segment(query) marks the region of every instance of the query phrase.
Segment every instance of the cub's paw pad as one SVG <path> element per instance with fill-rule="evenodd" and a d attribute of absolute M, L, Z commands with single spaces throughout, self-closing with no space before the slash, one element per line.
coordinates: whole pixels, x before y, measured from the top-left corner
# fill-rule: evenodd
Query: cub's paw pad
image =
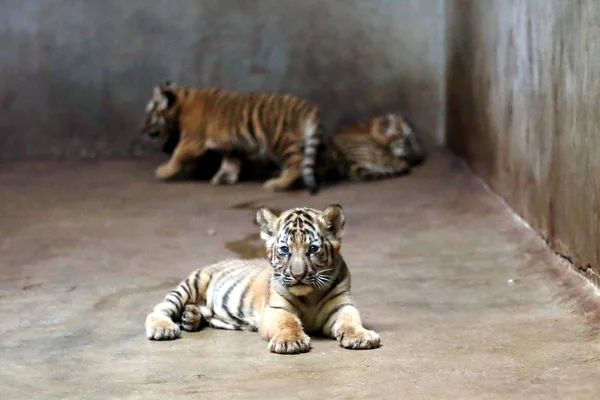
<path fill-rule="evenodd" d="M 173 168 L 170 164 L 163 164 L 156 169 L 155 173 L 155 177 L 160 180 L 167 180 L 175 176 L 178 172 L 178 171 Z"/>
<path fill-rule="evenodd" d="M 310 349 L 310 337 L 302 332 L 296 334 L 283 331 L 275 335 L 270 341 L 268 347 L 271 352 L 279 354 L 295 354 L 308 352 Z"/>
<path fill-rule="evenodd" d="M 227 184 L 232 185 L 237 183 L 239 179 L 239 176 L 233 173 L 229 173 L 227 174 L 226 174 L 222 180 L 223 180 L 225 184 Z"/>
<path fill-rule="evenodd" d="M 362 328 L 361 329 L 349 328 L 347 329 L 340 329 L 336 337 L 342 347 L 349 349 L 373 349 L 380 346 L 380 337 L 376 332 Z"/>
<path fill-rule="evenodd" d="M 263 184 L 263 188 L 267 190 L 272 192 L 281 191 L 285 190 L 287 187 L 283 184 L 279 178 L 273 178 L 268 180 Z"/>
<path fill-rule="evenodd" d="M 214 175 L 210 181 L 210 184 L 214 186 L 220 185 L 223 184 L 224 174 L 222 174 L 216 173 L 218 174 Z"/>
<path fill-rule="evenodd" d="M 184 310 L 182 314 L 180 326 L 184 331 L 193 332 L 197 331 L 199 329 L 201 321 L 201 316 L 200 309 L 197 305 L 189 304 L 184 307 Z"/>
<path fill-rule="evenodd" d="M 148 316 L 145 323 L 146 335 L 150 340 L 174 340 L 180 336 L 180 327 L 167 317 L 162 315 L 156 315 L 151 313 Z"/>
<path fill-rule="evenodd" d="M 237 183 L 238 179 L 238 176 L 233 173 L 220 173 L 212 177 L 210 183 L 215 186 L 220 185 L 231 185 Z"/>

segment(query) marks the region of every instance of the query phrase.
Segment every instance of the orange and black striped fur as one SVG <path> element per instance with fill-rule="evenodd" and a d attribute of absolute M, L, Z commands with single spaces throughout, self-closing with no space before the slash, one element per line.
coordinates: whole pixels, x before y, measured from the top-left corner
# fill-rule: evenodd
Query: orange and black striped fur
<path fill-rule="evenodd" d="M 315 161 L 322 135 L 321 124 L 316 106 L 303 99 L 288 94 L 270 93 L 237 93 L 218 88 L 200 89 L 178 87 L 169 83 L 155 87 L 151 98 L 146 107 L 147 118 L 142 132 L 149 136 L 163 135 L 167 132 L 179 131 L 179 139 L 169 161 L 156 169 L 156 176 L 160 179 L 169 179 L 181 172 L 184 167 L 210 149 L 223 153 L 223 158 L 220 169 L 210 181 L 214 184 L 232 184 L 237 182 L 241 166 L 240 154 L 251 159 L 271 159 L 281 167 L 281 175 L 265 182 L 265 188 L 274 191 L 287 190 L 300 178 L 312 194 L 318 192 L 318 183 L 315 177 Z"/>
<path fill-rule="evenodd" d="M 333 173 L 340 178 L 361 181 L 373 180 L 391 177 L 408 172 L 411 166 L 420 163 L 423 158 L 423 151 L 411 126 L 400 114 L 388 114 L 342 126 L 334 134 L 331 139 L 327 150 L 324 154 L 325 160 L 321 163 L 327 172 L 323 174 Z"/>
<path fill-rule="evenodd" d="M 203 321 L 216 328 L 239 330 L 258 331 L 261 337 L 269 342 L 268 347 L 271 352 L 286 354 L 308 352 L 310 347 L 309 333 L 322 333 L 337 340 L 341 346 L 351 349 L 371 349 L 381 345 L 378 334 L 363 327 L 358 310 L 354 307 L 350 291 L 351 283 L 350 273 L 340 253 L 345 217 L 340 205 L 332 205 L 321 211 L 309 208 L 296 208 L 285 211 L 278 217 L 266 208 L 260 209 L 257 214 L 261 237 L 266 245 L 268 260 L 239 260 L 225 261 L 196 270 L 158 304 L 148 316 L 145 325 L 147 337 L 154 340 L 171 340 L 180 336 L 180 330 L 197 331 Z"/>

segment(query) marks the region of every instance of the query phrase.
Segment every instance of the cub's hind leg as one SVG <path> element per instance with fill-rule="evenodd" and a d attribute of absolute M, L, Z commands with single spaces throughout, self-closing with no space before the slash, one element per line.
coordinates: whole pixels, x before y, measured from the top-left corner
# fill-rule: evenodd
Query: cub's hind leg
<path fill-rule="evenodd" d="M 368 181 L 377 179 L 381 175 L 372 164 L 361 163 L 352 165 L 349 169 L 349 176 L 352 181 Z"/>
<path fill-rule="evenodd" d="M 289 189 L 302 175 L 302 165 L 303 157 L 299 147 L 294 152 L 294 148 L 285 152 L 292 153 L 283 164 L 281 173 L 278 177 L 267 180 L 264 184 L 264 188 L 270 191 L 283 191 Z"/>
<path fill-rule="evenodd" d="M 239 159 L 229 155 L 224 155 L 219 169 L 216 174 L 212 177 L 211 182 L 212 185 L 227 184 L 233 184 L 237 183 L 239 178 L 242 161 Z"/>
<path fill-rule="evenodd" d="M 167 180 L 176 176 L 184 168 L 185 164 L 190 162 L 204 154 L 206 150 L 201 142 L 187 140 L 182 138 L 177 145 L 170 158 L 169 161 L 163 164 L 156 169 L 155 174 L 156 178 L 163 180 Z"/>
<path fill-rule="evenodd" d="M 154 307 L 154 310 L 148 314 L 145 323 L 146 336 L 151 340 L 173 340 L 180 336 L 181 330 L 177 322 L 181 321 L 181 328 L 187 331 L 193 331 L 199 328 L 201 320 L 200 310 L 198 305 L 205 301 L 206 289 L 211 277 L 211 272 L 207 269 L 201 269 L 195 271 L 183 281 L 176 288 L 166 295 L 163 301 Z"/>
<path fill-rule="evenodd" d="M 410 172 L 410 167 L 406 161 L 400 159 L 390 158 L 387 162 L 373 163 L 356 163 L 350 167 L 349 175 L 351 180 L 356 181 L 371 181 L 383 179 L 404 174 Z"/>

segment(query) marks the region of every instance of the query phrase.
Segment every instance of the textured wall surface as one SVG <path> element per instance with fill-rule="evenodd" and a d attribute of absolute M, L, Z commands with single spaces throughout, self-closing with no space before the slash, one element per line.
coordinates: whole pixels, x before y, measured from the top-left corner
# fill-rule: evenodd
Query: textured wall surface
<path fill-rule="evenodd" d="M 0 0 L 0 152 L 0 160 L 54 158 L 128 156 L 132 139 L 141 124 L 144 104 L 154 84 L 172 77 L 180 84 L 218 86 L 236 90 L 287 91 L 310 98 L 323 107 L 327 125 L 390 110 L 404 112 L 419 130 L 431 134 L 437 142 L 441 142 L 444 53 L 444 0 L 331 0 L 326 2 L 315 0 L 211 0 L 205 1 L 113 0 L 95 1 L 73 0 Z"/>
<path fill-rule="evenodd" d="M 552 247 L 572 260 L 577 267 L 585 271 L 594 279 L 592 269 L 599 271 L 600 263 L 600 63 L 600 3 L 595 0 L 566 1 L 562 0 L 456 0 L 448 3 L 447 141 L 450 147 L 468 161 L 513 208 L 547 238 Z"/>

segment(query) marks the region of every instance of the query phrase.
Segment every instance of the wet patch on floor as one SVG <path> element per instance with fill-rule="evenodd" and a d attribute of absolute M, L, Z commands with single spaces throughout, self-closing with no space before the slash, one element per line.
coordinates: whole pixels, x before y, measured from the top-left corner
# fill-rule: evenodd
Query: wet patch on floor
<path fill-rule="evenodd" d="M 265 200 L 257 199 L 254 200 L 246 201 L 234 204 L 229 208 L 236 210 L 255 210 L 261 206 L 258 205 L 264 203 Z"/>
<path fill-rule="evenodd" d="M 268 207 L 274 214 L 279 215 L 281 214 L 282 210 L 277 208 L 273 208 L 267 205 L 266 202 L 272 199 L 257 199 L 253 200 L 237 203 L 231 206 L 230 209 L 237 210 L 248 210 L 252 211 L 251 219 L 254 225 L 259 225 L 256 221 L 256 213 L 258 209 L 264 206 Z"/>
<path fill-rule="evenodd" d="M 227 242 L 226 241 L 225 248 L 237 254 L 240 258 L 245 259 L 266 258 L 266 251 L 264 243 L 260 238 L 260 234 L 258 232 L 256 233 L 248 234 L 241 239 Z"/>

